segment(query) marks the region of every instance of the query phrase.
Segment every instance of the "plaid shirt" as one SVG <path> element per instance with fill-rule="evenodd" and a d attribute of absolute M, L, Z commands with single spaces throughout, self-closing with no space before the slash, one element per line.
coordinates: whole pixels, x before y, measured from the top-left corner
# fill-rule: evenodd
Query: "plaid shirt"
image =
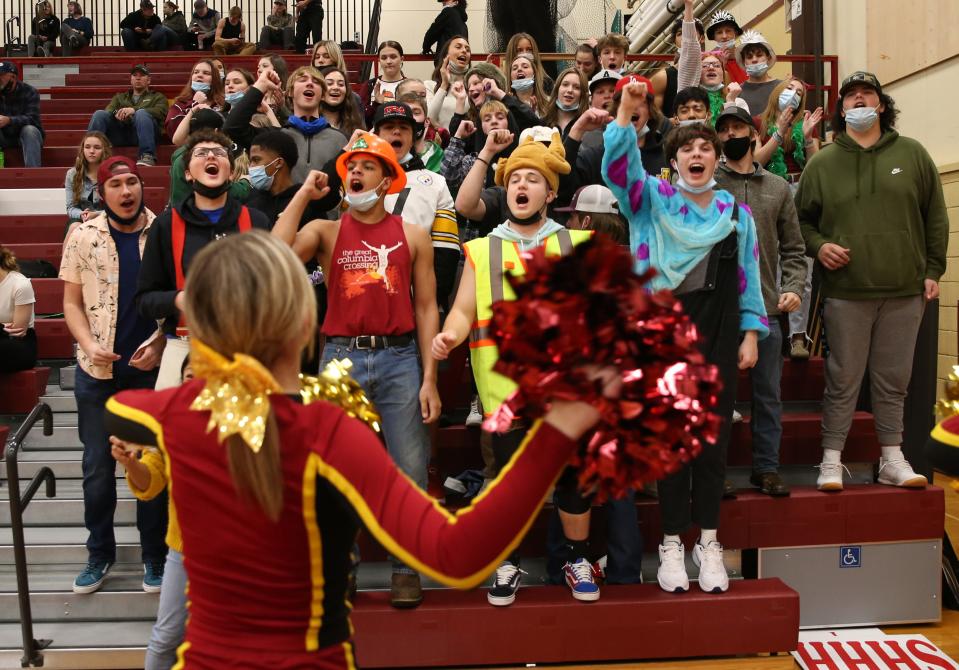
<path fill-rule="evenodd" d="M 24 126 L 31 125 L 36 127 L 43 133 L 40 115 L 40 99 L 37 90 L 30 85 L 18 80 L 12 90 L 0 95 L 0 115 L 11 117 L 7 129 L 19 132 Z"/>

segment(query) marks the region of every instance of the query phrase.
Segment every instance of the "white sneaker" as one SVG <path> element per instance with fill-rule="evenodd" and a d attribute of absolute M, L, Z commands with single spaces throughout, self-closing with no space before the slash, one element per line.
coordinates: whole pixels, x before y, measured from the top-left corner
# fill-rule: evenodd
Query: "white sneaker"
<path fill-rule="evenodd" d="M 842 474 L 844 470 L 849 471 L 840 463 L 831 463 L 823 462 L 818 466 L 820 473 L 817 479 L 817 488 L 821 491 L 839 491 L 843 490 Z"/>
<path fill-rule="evenodd" d="M 700 568 L 698 583 L 702 591 L 709 593 L 722 593 L 729 589 L 729 579 L 723 560 L 723 546 L 718 542 L 712 541 L 704 548 L 698 541 L 694 546 L 692 558 L 695 565 Z"/>
<path fill-rule="evenodd" d="M 925 488 L 928 482 L 925 476 L 915 473 L 909 462 L 904 459 L 892 459 L 888 460 L 881 458 L 879 468 L 878 483 L 893 486 L 908 488 Z"/>
<path fill-rule="evenodd" d="M 482 408 L 478 395 L 473 397 L 470 407 L 470 412 L 465 421 L 465 427 L 476 427 L 482 425 L 484 419 L 482 409 Z"/>
<path fill-rule="evenodd" d="M 743 421 L 743 416 L 741 413 L 734 409 L 733 411 L 732 418 L 732 423 L 739 423 Z"/>
<path fill-rule="evenodd" d="M 657 572 L 657 579 L 660 586 L 664 591 L 675 593 L 687 592 L 689 588 L 689 581 L 685 565 L 685 551 L 682 543 L 668 542 L 663 545 L 659 545 L 659 552 L 660 562 Z"/>

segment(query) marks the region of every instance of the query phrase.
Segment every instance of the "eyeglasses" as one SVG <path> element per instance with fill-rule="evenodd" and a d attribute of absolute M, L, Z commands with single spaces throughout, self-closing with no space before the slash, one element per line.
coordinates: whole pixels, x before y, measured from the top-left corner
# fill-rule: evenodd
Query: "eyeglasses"
<path fill-rule="evenodd" d="M 720 63 L 712 62 L 702 62 L 702 69 L 722 69 L 722 65 Z"/>
<path fill-rule="evenodd" d="M 228 151 L 221 147 L 201 147 L 194 150 L 192 156 L 194 158 L 205 158 L 211 155 L 217 158 L 228 158 Z"/>

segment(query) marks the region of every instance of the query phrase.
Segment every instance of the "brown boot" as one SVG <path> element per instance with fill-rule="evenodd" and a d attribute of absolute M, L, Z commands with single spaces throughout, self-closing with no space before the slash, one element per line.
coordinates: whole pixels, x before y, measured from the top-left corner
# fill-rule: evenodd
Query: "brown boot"
<path fill-rule="evenodd" d="M 777 472 L 768 472 L 764 473 L 752 473 L 750 477 L 750 483 L 759 488 L 761 493 L 770 496 L 777 497 L 790 496 L 790 490 L 788 486 Z"/>
<path fill-rule="evenodd" d="M 403 609 L 414 608 L 420 605 L 423 599 L 420 577 L 418 574 L 409 574 L 393 573 L 391 581 L 391 597 L 390 602 L 393 607 Z"/>

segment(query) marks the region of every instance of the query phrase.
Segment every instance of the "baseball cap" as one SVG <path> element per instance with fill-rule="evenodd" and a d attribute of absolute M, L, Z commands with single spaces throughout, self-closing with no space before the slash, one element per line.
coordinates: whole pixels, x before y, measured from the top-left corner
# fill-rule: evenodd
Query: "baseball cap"
<path fill-rule="evenodd" d="M 124 156 L 113 156 L 104 161 L 97 170 L 97 181 L 101 188 L 103 184 L 113 176 L 124 174 L 132 174 L 138 177 L 142 182 L 142 177 L 135 162 L 131 158 Z"/>
<path fill-rule="evenodd" d="M 614 70 L 603 69 L 596 73 L 590 80 L 588 85 L 590 92 L 593 92 L 594 88 L 600 84 L 605 83 L 615 83 L 622 79 L 622 74 Z"/>
<path fill-rule="evenodd" d="M 373 120 L 373 126 L 374 132 L 384 122 L 390 120 L 398 120 L 407 122 L 415 129 L 417 125 L 412 110 L 407 104 L 400 102 L 387 102 L 380 105 L 375 112 Z"/>
<path fill-rule="evenodd" d="M 224 119 L 220 113 L 208 108 L 204 108 L 194 113 L 190 121 L 189 130 L 191 134 L 200 129 L 207 128 L 219 130 L 223 127 Z"/>
<path fill-rule="evenodd" d="M 16 65 L 11 61 L 0 61 L 0 74 L 11 73 L 17 75 L 18 71 Z"/>
<path fill-rule="evenodd" d="M 136 72 L 140 72 L 145 75 L 149 76 L 152 74 L 146 64 L 140 63 L 134 65 L 131 69 L 130 73 L 132 74 Z"/>
<path fill-rule="evenodd" d="M 615 91 L 618 92 L 622 90 L 625 86 L 632 82 L 636 82 L 645 84 L 647 89 L 647 96 L 654 96 L 655 94 L 654 88 L 652 83 L 648 78 L 635 74 L 628 74 L 620 79 L 616 84 Z"/>
<path fill-rule="evenodd" d="M 862 84 L 869 86 L 876 90 L 877 94 L 882 95 L 882 89 L 878 78 L 872 73 L 864 71 L 857 71 L 852 74 L 843 80 L 839 93 L 840 98 L 843 98 L 851 87 L 855 85 Z"/>
<path fill-rule="evenodd" d="M 714 127 L 718 130 L 724 119 L 734 118 L 745 123 L 755 130 L 757 128 L 754 120 L 748 109 L 737 104 L 726 106 L 717 118 Z"/>
<path fill-rule="evenodd" d="M 601 184 L 591 184 L 579 188 L 573 197 L 569 206 L 554 209 L 558 212 L 569 212 L 602 213 L 619 214 L 618 204 L 611 190 Z"/>
<path fill-rule="evenodd" d="M 152 9 L 154 8 L 154 4 L 149 0 L 141 0 L 140 3 L 140 7 L 143 8 L 148 8 Z"/>
<path fill-rule="evenodd" d="M 195 0 L 194 5 L 195 8 L 198 9 L 206 6 L 206 4 L 205 0 Z"/>

